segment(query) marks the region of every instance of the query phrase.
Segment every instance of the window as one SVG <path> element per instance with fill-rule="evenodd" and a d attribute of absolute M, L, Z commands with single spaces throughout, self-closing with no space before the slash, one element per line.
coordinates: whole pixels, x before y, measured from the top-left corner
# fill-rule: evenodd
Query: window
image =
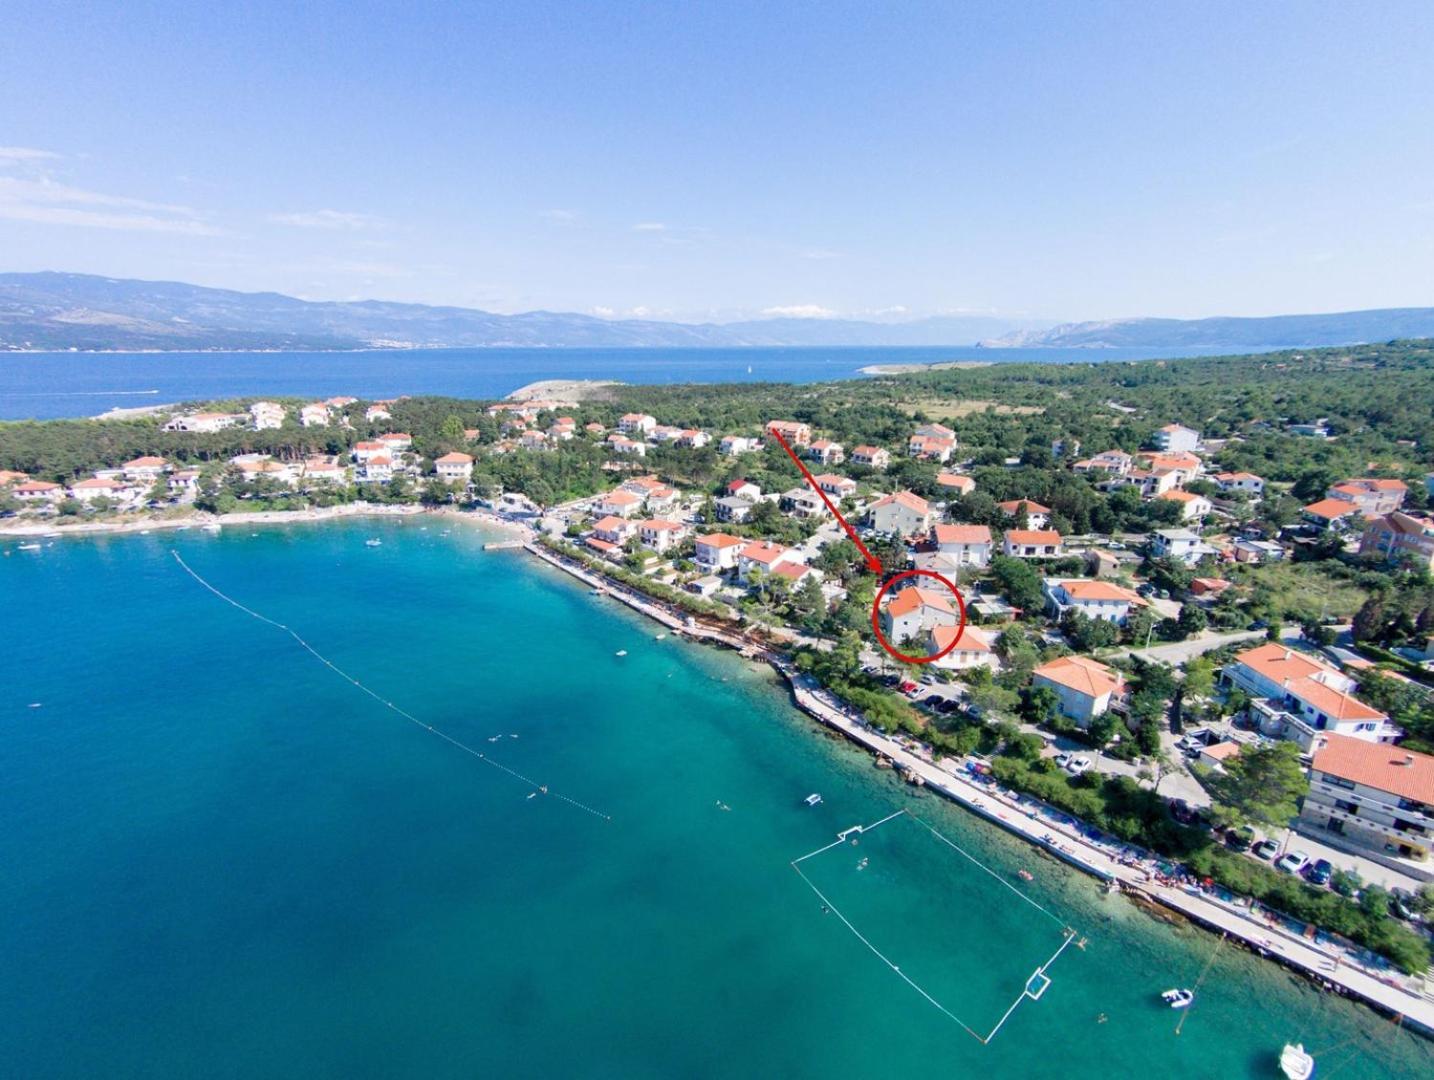
<path fill-rule="evenodd" d="M 1355 786 L 1354 782 L 1325 772 L 1321 777 L 1324 782 L 1332 786 L 1349 790 L 1353 790 Z"/>
<path fill-rule="evenodd" d="M 1358 814 L 1359 808 L 1356 804 L 1343 800 L 1336 800 L 1334 804 L 1336 809 L 1349 814 L 1353 816 Z"/>

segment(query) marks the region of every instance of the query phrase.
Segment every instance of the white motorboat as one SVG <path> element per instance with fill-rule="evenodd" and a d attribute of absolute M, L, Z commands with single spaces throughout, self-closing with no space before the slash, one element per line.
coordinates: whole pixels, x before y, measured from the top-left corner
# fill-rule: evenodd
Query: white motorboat
<path fill-rule="evenodd" d="M 815 806 L 822 803 L 822 796 L 818 793 L 810 793 L 803 801 L 809 806 Z"/>
<path fill-rule="evenodd" d="M 628 655 L 627 650 L 618 650 L 615 654 L 615 656 L 620 658 Z"/>
<path fill-rule="evenodd" d="M 1187 1007 L 1192 1003 L 1194 996 L 1193 991 L 1183 988 L 1172 988 L 1162 992 L 1161 997 L 1172 1009 L 1182 1009 Z"/>
<path fill-rule="evenodd" d="M 1283 1075 L 1291 1080 L 1309 1080 L 1315 1069 L 1315 1062 L 1312 1056 L 1304 1050 L 1303 1044 L 1290 1044 L 1286 1043 L 1280 1055 L 1279 1064 Z"/>
<path fill-rule="evenodd" d="M 376 547 L 381 546 L 382 542 L 379 538 L 371 538 L 365 541 L 366 546 L 371 547 Z"/>
<path fill-rule="evenodd" d="M 42 545 L 38 543 L 25 543 L 17 545 L 18 550 L 27 551 L 41 550 Z"/>

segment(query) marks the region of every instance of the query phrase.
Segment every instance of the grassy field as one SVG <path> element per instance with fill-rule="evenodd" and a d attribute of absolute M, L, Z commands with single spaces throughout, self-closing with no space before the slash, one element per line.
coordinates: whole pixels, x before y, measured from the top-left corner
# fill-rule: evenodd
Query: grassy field
<path fill-rule="evenodd" d="M 1242 568 L 1231 576 L 1253 588 L 1256 601 L 1261 600 L 1281 621 L 1300 622 L 1328 617 L 1350 618 L 1367 596 L 1355 583 L 1329 575 L 1316 563 L 1277 563 L 1251 568 Z"/>
<path fill-rule="evenodd" d="M 898 406 L 914 415 L 918 413 L 938 420 L 947 419 L 958 419 L 992 409 L 998 414 L 1015 415 L 1030 415 L 1045 412 L 1043 408 L 1035 406 L 1011 406 L 988 400 L 969 399 L 959 400 L 936 398 L 923 398 L 899 402 Z"/>

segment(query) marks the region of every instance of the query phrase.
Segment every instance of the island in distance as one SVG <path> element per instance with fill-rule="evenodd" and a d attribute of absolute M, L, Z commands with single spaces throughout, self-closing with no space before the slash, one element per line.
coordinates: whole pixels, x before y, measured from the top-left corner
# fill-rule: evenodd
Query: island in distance
<path fill-rule="evenodd" d="M 539 311 L 507 315 L 473 309 L 380 301 L 310 302 L 272 292 L 250 293 L 172 282 L 155 282 L 66 273 L 0 273 L 0 351 L 279 351 L 438 347 L 874 347 L 983 345 L 992 348 L 1150 347 L 1255 349 L 1349 344 L 1434 336 L 1434 308 L 1401 308 L 1326 314 L 1190 320 L 1139 318 L 1055 325 L 1054 320 L 976 315 L 936 316 L 895 323 L 831 318 L 774 318 L 722 323 L 692 323 L 605 319 L 585 314 Z"/>

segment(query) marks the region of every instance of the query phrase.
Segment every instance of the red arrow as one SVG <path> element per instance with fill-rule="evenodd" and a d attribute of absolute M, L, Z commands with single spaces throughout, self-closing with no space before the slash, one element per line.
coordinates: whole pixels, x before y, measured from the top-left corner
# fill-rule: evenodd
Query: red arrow
<path fill-rule="evenodd" d="M 881 562 L 868 550 L 852 527 L 838 510 L 826 492 L 822 490 L 810 472 L 778 430 L 773 429 L 769 431 L 777 440 L 791 458 L 807 481 L 817 493 L 863 555 L 867 568 L 879 576 L 884 572 Z"/>

